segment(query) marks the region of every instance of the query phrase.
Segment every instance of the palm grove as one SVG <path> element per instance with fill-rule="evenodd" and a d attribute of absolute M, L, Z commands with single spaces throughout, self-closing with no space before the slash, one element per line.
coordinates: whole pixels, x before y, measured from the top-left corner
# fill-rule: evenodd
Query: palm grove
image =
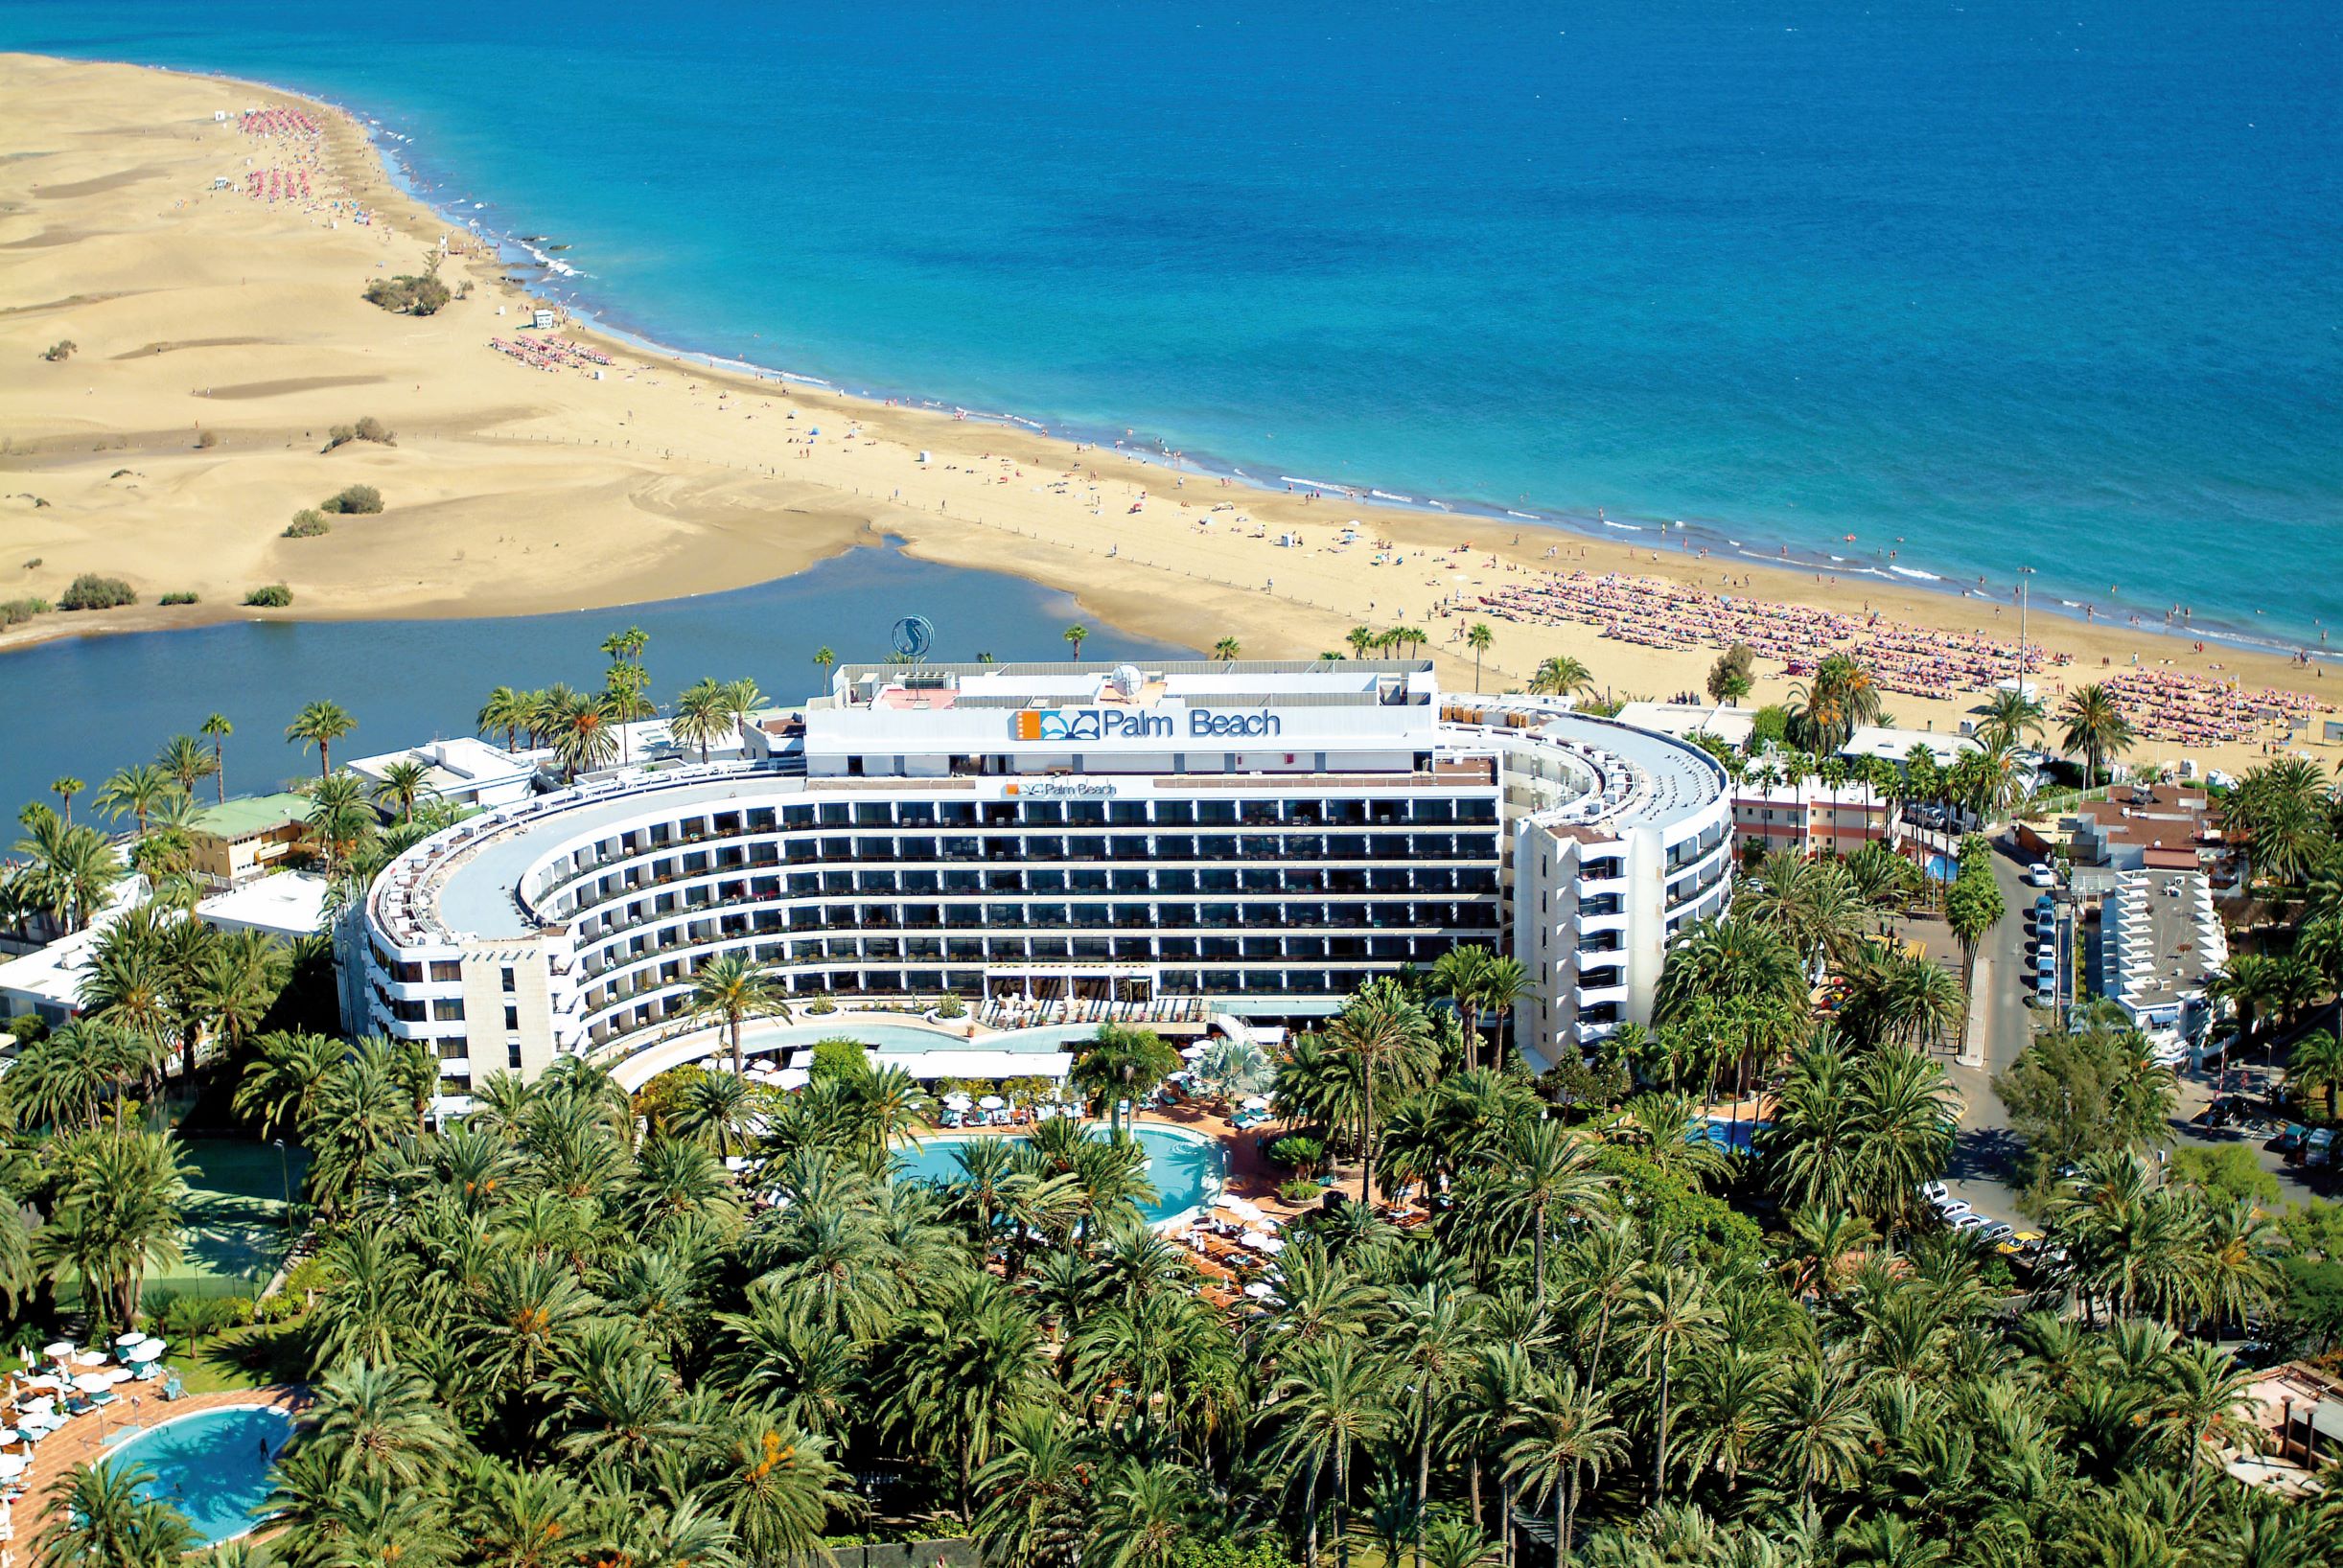
<path fill-rule="evenodd" d="M 910 1078 L 830 1051 L 808 1088 L 783 1097 L 718 1071 L 681 1069 L 630 1098 L 598 1065 L 568 1060 L 535 1084 L 491 1076 L 468 1118 L 430 1124 L 437 1064 L 410 1047 L 337 1041 L 289 1016 L 281 969 L 247 985 L 168 901 L 126 934 L 85 1019 L 31 1047 L 0 1085 L 18 1225 L 0 1228 L 0 1279 L 29 1317 L 54 1316 L 56 1284 L 75 1284 L 91 1337 L 144 1312 L 138 1281 L 178 1243 L 180 1157 L 151 1114 L 171 1052 L 222 1074 L 251 1126 L 305 1144 L 316 1256 L 297 1273 L 301 1314 L 238 1347 L 314 1387 L 310 1425 L 275 1473 L 276 1532 L 228 1555 L 297 1568 L 792 1563 L 857 1532 L 973 1534 L 996 1563 L 1282 1565 L 1378 1554 L 1388 1564 L 2090 1565 L 2316 1564 L 2343 1550 L 2336 1504 L 2285 1503 L 2229 1483 L 2217 1456 L 2241 1435 L 2243 1377 L 2215 1342 L 2269 1311 L 2284 1240 L 2259 1212 L 2149 1161 L 2157 1083 L 2110 1086 L 2107 1138 L 2043 1187 L 2056 1264 L 2025 1280 L 1921 1218 L 1915 1192 L 1949 1158 L 1957 1108 L 1932 1052 L 1960 1026 L 1959 980 L 1876 933 L 1913 890 L 1907 864 L 1869 850 L 1844 861 L 1771 857 L 1671 954 L 1651 1027 L 1623 1026 L 1593 1059 L 1534 1077 L 1503 1044 L 1525 980 L 1510 959 L 1462 949 L 1421 979 L 1377 981 L 1274 1066 L 1277 1114 L 1355 1169 L 1358 1198 L 1291 1224 L 1264 1298 L 1216 1309 L 1188 1253 L 1140 1221 L 1148 1177 L 1136 1143 L 1062 1121 L 962 1148 L 949 1182 L 899 1180 L 893 1158 L 929 1110 Z M 46 1564 L 123 1568 L 168 1560 L 188 1533 L 125 1468 L 71 1471 L 39 1547 Z M 336 865 L 361 869 L 431 824 L 430 803 L 391 791 L 392 824 L 320 787 L 318 838 Z M 1110 1121 L 1173 1064 L 1151 1037 L 1111 1030 L 1081 1051 L 1075 1079 Z M 61 925 L 86 920 L 121 866 L 35 851 L 20 897 Z M 1779 1097 L 1751 1154 L 1701 1135 L 1701 1104 L 1760 1083 Z M 174 791 L 151 794 L 130 856 L 166 882 Z M 579 703 L 498 698 L 517 737 L 550 724 Z M 304 713 L 325 784 L 347 715 Z M 708 978 L 705 1019 L 757 992 L 755 974 Z M 1429 1221 L 1403 1228 L 1380 1206 L 1398 1192 L 1427 1200 Z M 63 843 L 70 818 L 41 807 L 26 831 Z M 1808 976 L 1839 980 L 1825 1019 Z"/>

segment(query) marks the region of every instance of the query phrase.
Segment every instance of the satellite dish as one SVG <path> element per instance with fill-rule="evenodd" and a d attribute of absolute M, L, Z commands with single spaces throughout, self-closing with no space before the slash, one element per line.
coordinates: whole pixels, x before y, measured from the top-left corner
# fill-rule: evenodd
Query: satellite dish
<path fill-rule="evenodd" d="M 931 649 L 934 638 L 934 626 L 925 616 L 912 615 L 897 620 L 893 631 L 893 647 L 897 654 L 907 658 L 923 658 Z"/>

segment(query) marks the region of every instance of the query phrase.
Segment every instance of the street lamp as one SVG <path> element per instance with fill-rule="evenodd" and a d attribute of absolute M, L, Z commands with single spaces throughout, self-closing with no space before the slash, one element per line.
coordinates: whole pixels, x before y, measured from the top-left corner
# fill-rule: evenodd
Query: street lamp
<path fill-rule="evenodd" d="M 2030 598 L 2030 586 L 2028 579 L 2036 572 L 2034 567 L 2022 565 L 2018 568 L 2019 578 L 2018 588 L 2021 611 L 2021 629 L 2018 652 L 2019 673 L 2018 677 L 2019 694 L 2023 699 L 2028 666 L 2028 613 Z"/>
<path fill-rule="evenodd" d="M 284 1139 L 279 1138 L 270 1140 L 280 1155 L 281 1192 L 282 1198 L 281 1224 L 286 1228 L 290 1228 L 291 1218 L 290 1197 L 289 1164 Z"/>

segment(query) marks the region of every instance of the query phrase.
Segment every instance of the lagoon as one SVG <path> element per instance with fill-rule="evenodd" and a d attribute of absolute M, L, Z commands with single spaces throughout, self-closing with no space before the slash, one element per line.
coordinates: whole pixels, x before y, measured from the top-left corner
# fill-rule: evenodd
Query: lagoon
<path fill-rule="evenodd" d="M 935 625 L 935 658 L 1050 659 L 1070 657 L 1060 634 L 1076 620 L 1091 626 L 1083 659 L 1185 656 L 1188 651 L 1121 634 L 1081 614 L 1072 597 L 1013 577 L 917 562 L 892 547 L 856 549 L 788 579 L 694 598 L 554 614 L 451 620 L 253 621 L 189 630 L 61 639 L 0 656 L 0 811 L 11 816 L 67 774 L 94 789 L 116 768 L 151 758 L 172 733 L 194 732 L 210 712 L 225 713 L 236 728 L 224 747 L 229 792 L 256 793 L 314 774 L 317 763 L 283 739 L 284 726 L 308 701 L 337 701 L 359 723 L 335 754 L 355 757 L 472 731 L 482 698 L 497 684 L 598 686 L 605 662 L 597 647 L 610 633 L 634 625 L 651 634 L 644 657 L 659 703 L 700 678 L 752 677 L 777 702 L 812 696 L 821 679 L 811 656 L 826 645 L 845 662 L 884 657 L 895 619 L 920 613 Z"/>

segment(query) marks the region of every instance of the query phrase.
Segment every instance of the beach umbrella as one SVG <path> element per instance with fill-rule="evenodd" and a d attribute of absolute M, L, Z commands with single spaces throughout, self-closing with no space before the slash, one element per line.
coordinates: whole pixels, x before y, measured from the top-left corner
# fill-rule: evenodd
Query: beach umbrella
<path fill-rule="evenodd" d="M 20 1435 L 16 1430 L 0 1425 L 0 1444 L 12 1443 L 20 1441 Z"/>
<path fill-rule="evenodd" d="M 93 1367 L 103 1365 L 107 1359 L 105 1352 L 94 1349 L 78 1351 L 71 1357 L 73 1364 L 83 1367 Z"/>
<path fill-rule="evenodd" d="M 1271 1101 L 1266 1095 L 1255 1095 L 1246 1097 L 1241 1103 L 1243 1109 L 1264 1111 L 1271 1109 Z"/>
<path fill-rule="evenodd" d="M 1180 1053 L 1183 1058 L 1192 1062 L 1200 1059 L 1213 1049 L 1209 1042 L 1198 1042 L 1182 1049 Z"/>
<path fill-rule="evenodd" d="M 29 1466 L 29 1460 L 24 1455 L 0 1454 L 0 1479 L 12 1479 L 22 1474 Z"/>
<path fill-rule="evenodd" d="M 946 1107 L 957 1110 L 964 1110 L 972 1107 L 974 1101 L 967 1094 L 960 1092 L 955 1092 L 944 1096 L 942 1102 Z"/>
<path fill-rule="evenodd" d="M 60 1359 L 71 1355 L 76 1348 L 69 1342 L 59 1341 L 51 1344 L 45 1348 L 42 1353 L 44 1357 L 51 1359 Z"/>
<path fill-rule="evenodd" d="M 164 1352 L 165 1348 L 161 1341 L 148 1341 L 132 1349 L 128 1352 L 128 1360 L 138 1363 L 151 1363 L 160 1358 Z"/>
<path fill-rule="evenodd" d="M 103 1374 L 91 1372 L 79 1375 L 73 1381 L 73 1386 L 81 1392 L 92 1393 L 102 1392 L 109 1387 L 108 1379 Z"/>
<path fill-rule="evenodd" d="M 112 1385 L 130 1380 L 134 1373 L 128 1367 L 114 1367 L 99 1374 L 106 1384 Z"/>
<path fill-rule="evenodd" d="M 114 1342 L 117 1347 L 128 1347 L 142 1342 L 146 1337 L 143 1331 L 132 1330 L 118 1336 Z"/>
<path fill-rule="evenodd" d="M 1265 1300 L 1274 1295 L 1274 1288 L 1268 1283 L 1262 1281 L 1256 1281 L 1244 1287 L 1243 1294 L 1254 1299 Z"/>
<path fill-rule="evenodd" d="M 989 1111 L 1001 1109 L 1005 1107 L 1006 1102 L 998 1095 L 987 1095 L 980 1098 L 977 1102 L 978 1108 Z"/>

